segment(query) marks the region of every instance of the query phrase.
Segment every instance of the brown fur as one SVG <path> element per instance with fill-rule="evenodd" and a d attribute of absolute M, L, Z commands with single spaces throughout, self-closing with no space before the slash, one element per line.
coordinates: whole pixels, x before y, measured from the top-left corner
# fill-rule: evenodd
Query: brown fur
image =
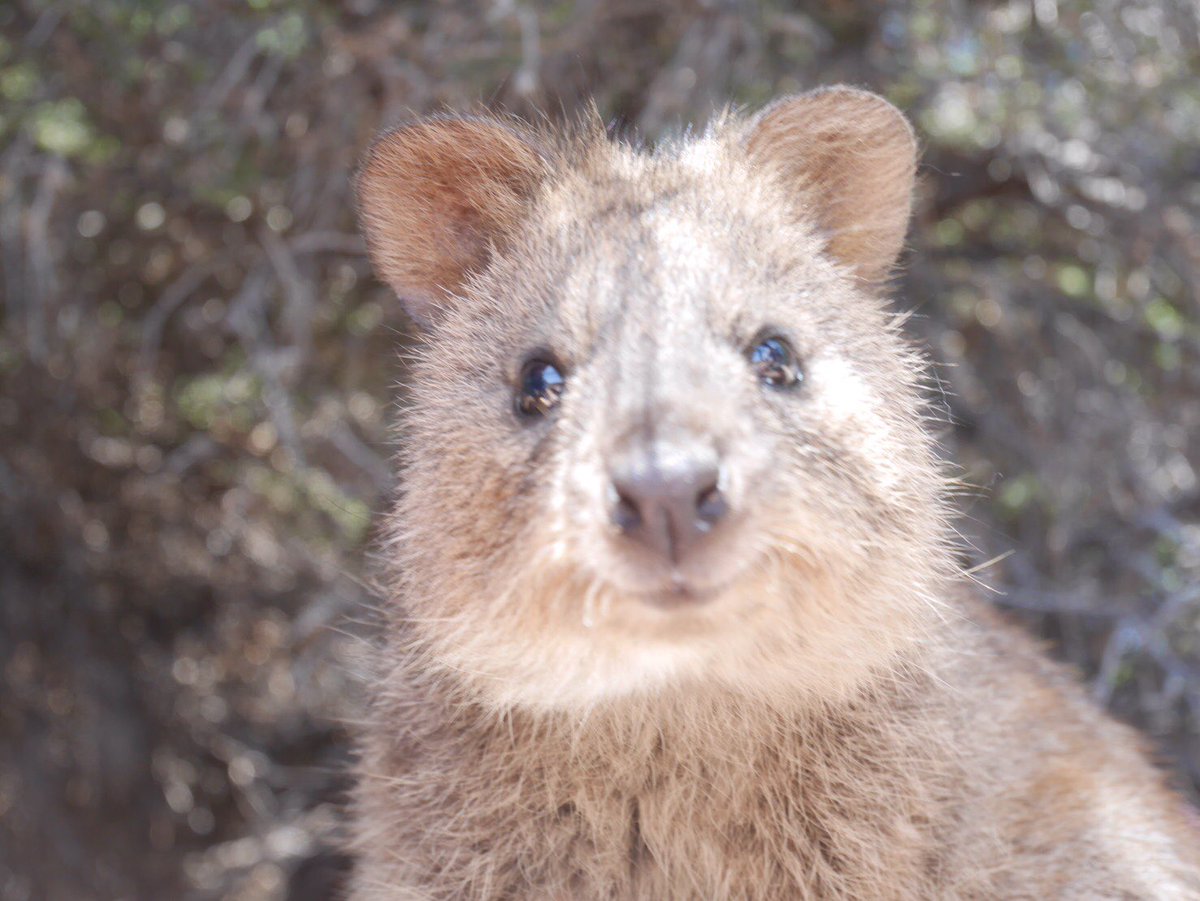
<path fill-rule="evenodd" d="M 644 152 L 607 139 L 592 125 L 562 137 L 495 120 L 428 120 L 384 134 L 366 160 L 359 185 L 365 228 L 376 266 L 427 329 L 404 420 L 403 490 L 388 551 L 396 572 L 371 724 L 364 737 L 356 820 L 360 860 L 353 895 L 359 901 L 428 898 L 1200 898 L 1200 836 L 1127 730 L 1094 711 L 1071 680 L 969 594 L 954 567 L 944 481 L 923 419 L 922 366 L 874 287 L 900 252 L 911 193 L 916 144 L 902 116 L 877 97 L 845 88 L 782 100 L 754 119 L 726 117 L 704 135 Z M 672 568 L 622 543 L 609 526 L 604 499 L 608 460 L 630 442 L 700 441 L 721 448 L 732 516 L 698 555 Z M 561 406 L 540 422 L 521 421 L 512 402 L 528 357 L 552 355 L 569 378 Z M 774 393 L 753 379 L 744 355 L 766 328 L 788 336 L 806 372 L 799 391 Z M 699 600 L 667 608 L 656 601 L 682 580 Z"/>

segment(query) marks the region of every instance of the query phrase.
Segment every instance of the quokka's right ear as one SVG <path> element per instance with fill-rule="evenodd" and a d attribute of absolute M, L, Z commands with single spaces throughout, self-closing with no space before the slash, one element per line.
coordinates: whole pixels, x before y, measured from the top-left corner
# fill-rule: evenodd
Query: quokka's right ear
<path fill-rule="evenodd" d="M 434 118 L 407 124 L 382 133 L 371 146 L 357 176 L 357 196 L 360 220 L 375 272 L 395 290 L 413 320 L 424 326 L 436 319 L 439 308 L 459 291 L 468 276 L 486 265 L 492 253 L 518 225 L 528 199 L 547 171 L 546 161 L 530 143 L 502 123 L 486 119 Z"/>

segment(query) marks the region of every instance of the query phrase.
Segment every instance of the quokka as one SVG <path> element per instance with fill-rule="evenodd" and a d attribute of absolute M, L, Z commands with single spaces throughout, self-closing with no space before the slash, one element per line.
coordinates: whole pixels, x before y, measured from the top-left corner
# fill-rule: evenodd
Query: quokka
<path fill-rule="evenodd" d="M 1169 793 L 1132 732 L 1091 707 L 1072 677 L 989 611 L 956 565 L 945 474 L 935 454 L 923 393 L 925 362 L 907 343 L 882 287 L 904 243 L 918 147 L 903 114 L 874 94 L 837 86 L 779 100 L 754 116 L 726 115 L 705 131 L 648 150 L 608 138 L 597 124 L 562 132 L 495 117 L 423 119 L 380 135 L 357 180 L 361 218 L 376 271 L 395 291 L 423 333 L 402 425 L 401 495 L 391 520 L 389 616 L 363 748 L 355 817 L 359 860 L 353 899 L 1200 898 L 1200 830 L 1181 799 Z"/>

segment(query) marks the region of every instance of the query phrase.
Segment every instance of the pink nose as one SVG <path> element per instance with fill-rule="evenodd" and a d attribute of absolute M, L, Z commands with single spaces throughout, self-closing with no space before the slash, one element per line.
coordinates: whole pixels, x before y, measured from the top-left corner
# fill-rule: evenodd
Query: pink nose
<path fill-rule="evenodd" d="M 728 505 L 720 486 L 720 465 L 715 452 L 704 448 L 653 448 L 655 452 L 626 455 L 616 461 L 610 471 L 611 520 L 622 534 L 673 564 L 678 564 L 728 512 Z"/>

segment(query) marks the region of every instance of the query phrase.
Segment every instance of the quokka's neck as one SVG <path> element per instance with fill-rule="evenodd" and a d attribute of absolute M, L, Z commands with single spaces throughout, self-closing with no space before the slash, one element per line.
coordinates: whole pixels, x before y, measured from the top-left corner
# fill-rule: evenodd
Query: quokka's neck
<path fill-rule="evenodd" d="M 928 712 L 932 682 L 923 666 L 902 662 L 885 669 L 849 697 L 830 702 L 807 699 L 754 697 L 723 690 L 695 688 L 612 702 L 589 710 L 542 712 L 515 710 L 499 712 L 481 706 L 452 701 L 453 719 L 476 743 L 507 768 L 533 768 L 557 781 L 586 781 L 594 776 L 614 786 L 641 784 L 648 774 L 707 773 L 722 780 L 753 773 L 767 760 L 824 768 L 848 748 L 871 748 L 877 760 L 900 759 L 913 753 L 904 737 L 912 731 L 906 724 Z"/>

